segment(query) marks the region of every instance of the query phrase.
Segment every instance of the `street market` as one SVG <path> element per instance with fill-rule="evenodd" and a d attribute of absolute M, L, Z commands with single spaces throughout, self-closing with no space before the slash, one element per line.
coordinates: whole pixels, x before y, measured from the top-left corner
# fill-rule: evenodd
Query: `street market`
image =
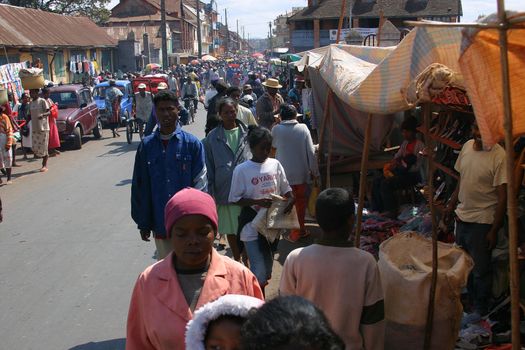
<path fill-rule="evenodd" d="M 0 247 L 7 270 L 0 274 L 2 324 L 7 324 L 26 295 L 30 301 L 1 336 L 27 325 L 58 325 L 56 318 L 74 313 L 73 304 L 90 311 L 71 322 L 74 345 L 43 339 L 40 348 L 97 349 L 460 349 L 518 350 L 525 339 L 524 269 L 525 251 L 525 104 L 521 97 L 525 76 L 525 13 L 506 8 L 504 0 L 493 1 L 498 11 L 469 23 L 435 16 L 397 17 L 380 1 L 376 28 L 360 27 L 361 2 L 320 0 L 285 17 L 291 32 L 330 3 L 337 16 L 328 20 L 339 28 L 312 35 L 314 45 L 283 43 L 269 34 L 267 49 L 258 49 L 241 35 L 218 22 L 215 1 L 179 3 L 190 20 L 173 31 L 176 12 L 171 1 L 144 0 L 138 11 L 155 11 L 158 25 L 143 25 L 144 36 L 115 37 L 116 29 L 129 14 L 127 1 L 118 1 L 105 24 L 94 23 L 90 18 L 1 4 L 0 11 L 6 25 L 0 31 L 0 117 Z M 46 234 L 59 239 L 72 230 L 71 241 L 89 241 L 98 248 L 77 246 L 67 251 L 47 251 Z M 114 309 L 107 295 L 106 306 L 93 311 L 91 295 L 110 293 L 119 299 Z M 37 339 L 6 339 L 5 349 L 34 349 Z M 92 332 L 105 317 L 113 338 L 99 339 Z M 53 281 L 58 287 L 39 292 L 20 278 L 34 278 L 45 286 Z M 17 246 L 33 240 L 41 247 L 31 248 L 27 262 Z M 59 311 L 51 314 L 46 308 L 31 315 L 41 299 Z M 61 266 L 69 265 L 76 274 L 61 282 Z M 187 41 L 191 21 L 196 23 L 194 47 Z M 96 264 L 84 274 L 76 257 Z M 32 24 L 30 18 L 60 23 L 61 27 Z M 119 242 L 107 256 L 101 243 Z M 40 263 L 52 277 L 46 282 Z M 36 35 L 39 30 L 53 33 L 47 37 Z M 90 27 L 91 37 L 78 29 Z M 215 46 L 215 35 L 225 46 Z"/>

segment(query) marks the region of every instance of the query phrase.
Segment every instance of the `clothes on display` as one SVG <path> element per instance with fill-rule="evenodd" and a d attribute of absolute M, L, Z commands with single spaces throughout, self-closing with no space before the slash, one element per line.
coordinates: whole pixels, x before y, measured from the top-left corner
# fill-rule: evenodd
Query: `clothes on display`
<path fill-rule="evenodd" d="M 22 62 L 18 63 L 13 63 L 0 66 L 0 84 L 9 90 L 8 91 L 12 93 L 14 98 L 14 102 L 17 103 L 19 98 L 24 92 L 20 78 L 18 73 L 20 69 L 24 69 L 28 67 L 28 62 Z"/>
<path fill-rule="evenodd" d="M 91 76 L 95 76 L 98 72 L 98 64 L 96 60 L 92 61 L 89 61 L 80 55 L 73 55 L 68 63 L 68 69 L 71 73 L 78 74 L 82 74 L 86 73 Z"/>

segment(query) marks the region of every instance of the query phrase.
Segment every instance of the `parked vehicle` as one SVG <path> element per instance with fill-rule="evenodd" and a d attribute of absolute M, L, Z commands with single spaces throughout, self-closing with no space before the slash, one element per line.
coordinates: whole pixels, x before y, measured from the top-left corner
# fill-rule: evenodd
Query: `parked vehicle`
<path fill-rule="evenodd" d="M 93 134 L 96 139 L 102 138 L 102 124 L 97 106 L 91 95 L 90 89 L 78 84 L 72 84 L 70 85 L 59 85 L 50 89 L 50 97 L 58 106 L 59 111 L 57 121 L 56 121 L 61 141 L 72 141 L 75 149 L 80 149 L 82 146 L 82 138 L 84 135 Z"/>
<path fill-rule="evenodd" d="M 132 116 L 133 94 L 132 86 L 130 81 L 126 80 L 116 80 L 116 86 L 123 94 L 121 101 L 121 119 L 123 126 L 128 119 Z M 108 116 L 106 111 L 105 100 L 105 93 L 109 86 L 109 82 L 104 82 L 96 85 L 93 91 L 93 95 L 96 101 L 96 103 L 100 112 L 101 118 L 103 125 L 108 125 Z"/>

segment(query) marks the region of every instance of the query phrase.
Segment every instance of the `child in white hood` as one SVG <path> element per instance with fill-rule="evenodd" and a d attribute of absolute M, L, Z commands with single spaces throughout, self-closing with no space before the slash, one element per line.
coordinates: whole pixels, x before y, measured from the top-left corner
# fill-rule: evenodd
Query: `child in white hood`
<path fill-rule="evenodd" d="M 259 299 L 248 296 L 240 295 L 225 295 L 214 301 L 203 306 L 195 312 L 193 320 L 188 323 L 186 334 L 186 350 L 240 350 L 240 329 L 247 318 L 250 310 L 261 307 L 264 302 Z"/>

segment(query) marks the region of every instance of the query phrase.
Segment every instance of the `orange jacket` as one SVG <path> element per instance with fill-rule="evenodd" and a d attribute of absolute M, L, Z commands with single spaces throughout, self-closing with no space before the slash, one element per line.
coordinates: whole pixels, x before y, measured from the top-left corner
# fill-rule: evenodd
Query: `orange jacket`
<path fill-rule="evenodd" d="M 138 278 L 132 296 L 128 315 L 126 347 L 127 350 L 172 349 L 184 349 L 185 330 L 187 324 L 193 316 L 179 284 L 176 272 L 172 266 L 172 253 L 163 260 L 147 268 Z M 227 294 L 236 294 L 252 296 L 264 300 L 261 289 L 254 275 L 245 267 L 229 258 L 219 254 L 213 249 L 209 269 L 195 310 L 207 303 Z"/>

